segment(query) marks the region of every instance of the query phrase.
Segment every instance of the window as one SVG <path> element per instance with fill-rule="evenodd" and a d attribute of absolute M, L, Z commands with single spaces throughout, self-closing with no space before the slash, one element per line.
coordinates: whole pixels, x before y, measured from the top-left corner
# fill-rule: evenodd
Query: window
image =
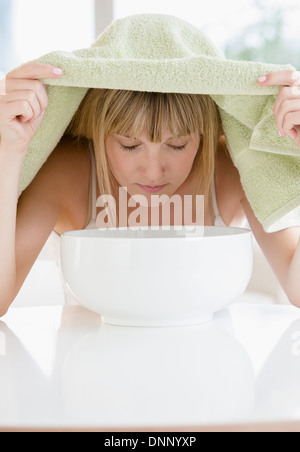
<path fill-rule="evenodd" d="M 16 60 L 14 47 L 13 42 L 13 29 L 12 25 L 13 19 L 12 20 L 13 2 L 10 0 L 0 0 L 0 57 L 0 78 L 2 78 L 1 73 L 6 72 L 10 68 L 16 65 Z"/>
<path fill-rule="evenodd" d="M 49 1 L 33 0 L 0 0 L 0 71 L 5 73 L 18 65 L 54 50 L 63 50 L 67 51 L 90 46 L 95 39 L 94 12 L 94 0 L 53 0 Z"/>
<path fill-rule="evenodd" d="M 40 56 L 53 50 L 72 50 L 80 48 L 89 47 L 99 33 L 111 22 L 113 9 L 113 18 L 119 18 L 133 14 L 150 13 L 160 13 L 174 15 L 190 22 L 203 30 L 228 58 L 250 60 L 283 64 L 290 63 L 300 69 L 299 34 L 299 25 L 300 7 L 299 0 L 252 0 L 228 0 L 224 2 L 220 0 L 187 0 L 181 2 L 154 0 L 42 0 L 0 0 L 0 72 L 4 73 L 20 64 Z"/>
<path fill-rule="evenodd" d="M 131 0 L 114 0 L 114 17 L 119 18 L 133 14 L 150 13 L 158 13 L 174 15 L 186 20 L 201 29 L 224 54 L 227 58 L 248 60 L 282 64 L 289 63 L 300 69 L 299 37 L 299 25 L 300 7 L 299 0 L 246 0 L 228 0 L 224 1 L 218 0 L 186 0 L 181 2 L 154 0 L 149 1 Z"/>

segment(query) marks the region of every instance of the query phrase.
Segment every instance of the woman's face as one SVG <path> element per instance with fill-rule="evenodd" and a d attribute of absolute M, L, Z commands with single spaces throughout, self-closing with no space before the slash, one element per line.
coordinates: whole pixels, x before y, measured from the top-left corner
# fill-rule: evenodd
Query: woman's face
<path fill-rule="evenodd" d="M 187 179 L 190 173 L 200 145 L 200 136 L 196 133 L 191 135 L 178 138 L 172 137 L 172 134 L 166 130 L 163 134 L 161 143 L 154 143 L 149 141 L 146 131 L 140 137 L 133 139 L 129 135 L 120 135 L 115 133 L 107 137 L 105 144 L 107 154 L 111 169 L 116 179 L 121 187 L 127 187 L 128 195 L 133 196 L 137 194 L 141 194 L 145 196 L 149 202 L 152 194 L 161 195 L 167 195 L 171 197 Z"/>

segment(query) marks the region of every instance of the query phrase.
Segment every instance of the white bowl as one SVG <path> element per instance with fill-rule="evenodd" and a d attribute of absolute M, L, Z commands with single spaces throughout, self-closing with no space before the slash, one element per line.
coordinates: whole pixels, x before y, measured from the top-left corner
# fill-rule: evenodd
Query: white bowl
<path fill-rule="evenodd" d="M 252 232 L 248 229 L 212 226 L 199 228 L 183 227 L 179 230 L 173 227 L 168 230 L 155 230 L 143 228 L 136 230 L 124 228 L 74 231 L 63 233 L 61 241 L 61 260 L 63 277 L 68 288 L 82 306 L 103 316 L 103 321 L 108 324 L 134 326 L 175 326 L 196 324 L 212 320 L 214 312 L 226 307 L 244 293 L 251 277 L 253 265 Z"/>

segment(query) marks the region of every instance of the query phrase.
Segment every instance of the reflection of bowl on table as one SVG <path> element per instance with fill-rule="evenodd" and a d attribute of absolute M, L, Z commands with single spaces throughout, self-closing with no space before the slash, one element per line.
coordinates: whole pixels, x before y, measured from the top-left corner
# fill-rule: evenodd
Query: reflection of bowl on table
<path fill-rule="evenodd" d="M 84 336 L 71 347 L 64 361 L 62 376 L 62 393 L 64 408 L 81 427 L 85 425 L 94 425 L 97 419 L 97 427 L 121 429 L 126 427 L 132 430 L 138 428 L 176 426 L 179 430 L 182 426 L 239 423 L 243 422 L 251 416 L 255 401 L 255 378 L 251 361 L 245 349 L 231 332 L 231 318 L 226 311 L 220 315 L 215 315 L 215 321 L 207 324 L 175 328 L 131 328 L 102 325 L 98 330 Z"/>
<path fill-rule="evenodd" d="M 252 233 L 246 229 L 214 226 L 195 229 L 193 233 L 190 228 L 163 230 L 140 229 L 135 231 L 129 228 L 73 231 L 62 234 L 61 255 L 63 277 L 68 288 L 83 306 L 102 315 L 105 323 L 136 326 L 165 326 L 195 324 L 211 320 L 215 312 L 227 306 L 244 292 L 251 278 L 253 262 Z"/>

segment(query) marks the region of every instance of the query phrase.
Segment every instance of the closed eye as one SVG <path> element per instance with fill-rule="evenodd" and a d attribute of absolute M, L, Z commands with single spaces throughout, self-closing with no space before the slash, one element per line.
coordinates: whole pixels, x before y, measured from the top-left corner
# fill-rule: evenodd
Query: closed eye
<path fill-rule="evenodd" d="M 170 147 L 174 149 L 176 151 L 183 151 L 185 149 L 186 145 L 178 146 L 174 146 L 170 145 Z"/>
<path fill-rule="evenodd" d="M 130 146 L 126 146 L 121 144 L 121 148 L 126 152 L 131 152 L 135 150 L 138 146 L 139 145 Z M 178 152 L 183 151 L 185 149 L 186 145 L 178 146 L 169 145 L 169 147 Z"/>
<path fill-rule="evenodd" d="M 138 147 L 137 145 L 133 146 L 127 146 L 121 145 L 121 147 L 124 151 L 129 152 L 133 151 L 134 150 Z"/>

